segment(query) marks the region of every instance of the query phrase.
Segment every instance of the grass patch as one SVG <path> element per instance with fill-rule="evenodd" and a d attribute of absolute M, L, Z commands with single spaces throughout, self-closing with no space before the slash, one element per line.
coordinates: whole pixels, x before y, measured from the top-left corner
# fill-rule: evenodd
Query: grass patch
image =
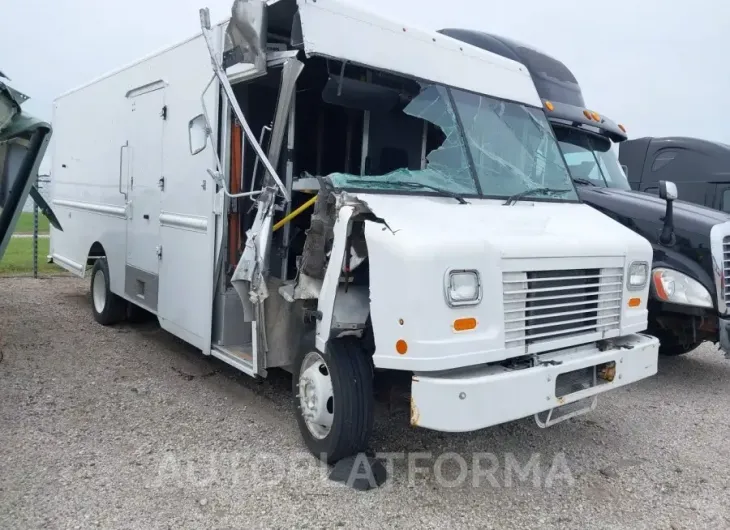
<path fill-rule="evenodd" d="M 4 254 L 0 260 L 0 275 L 32 275 L 33 269 L 33 238 L 11 238 Z M 45 275 L 59 273 L 64 271 L 56 265 L 47 263 L 47 257 L 49 253 L 50 240 L 47 238 L 38 238 L 38 272 Z"/>
<path fill-rule="evenodd" d="M 33 234 L 33 212 L 22 212 L 15 228 L 15 234 Z M 38 219 L 38 226 L 39 234 L 48 234 L 50 229 L 50 224 L 47 218 L 43 214 L 39 212 Z"/>

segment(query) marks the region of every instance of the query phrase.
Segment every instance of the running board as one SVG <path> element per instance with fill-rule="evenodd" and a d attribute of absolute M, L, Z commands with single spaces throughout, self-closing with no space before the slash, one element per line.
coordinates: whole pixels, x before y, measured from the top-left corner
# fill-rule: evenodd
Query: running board
<path fill-rule="evenodd" d="M 242 346 L 227 346 L 213 345 L 211 349 L 211 355 L 221 360 L 252 377 L 257 377 L 253 362 L 252 345 Z"/>
<path fill-rule="evenodd" d="M 595 410 L 597 403 L 597 396 L 593 396 L 570 403 L 556 407 L 552 409 L 535 414 L 535 420 L 538 426 L 542 428 L 546 428 L 552 426 L 568 419 L 576 417 Z"/>

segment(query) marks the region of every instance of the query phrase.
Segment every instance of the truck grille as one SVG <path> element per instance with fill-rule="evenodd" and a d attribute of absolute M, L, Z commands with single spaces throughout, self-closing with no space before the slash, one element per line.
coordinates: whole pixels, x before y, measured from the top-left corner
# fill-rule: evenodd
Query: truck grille
<path fill-rule="evenodd" d="M 723 240 L 723 298 L 727 306 L 730 305 L 730 236 L 726 236 Z"/>
<path fill-rule="evenodd" d="M 623 289 L 623 268 L 604 268 L 600 269 L 583 269 L 521 272 L 503 272 L 504 311 L 505 317 L 505 341 L 507 347 L 524 346 L 573 337 L 579 337 L 600 332 L 602 337 L 607 330 L 618 329 L 620 324 L 621 300 Z"/>

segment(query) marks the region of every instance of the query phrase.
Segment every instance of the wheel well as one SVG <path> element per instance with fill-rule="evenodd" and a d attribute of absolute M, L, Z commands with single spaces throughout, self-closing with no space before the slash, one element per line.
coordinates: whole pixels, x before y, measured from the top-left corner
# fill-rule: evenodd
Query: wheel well
<path fill-rule="evenodd" d="M 87 261 L 87 265 L 93 265 L 96 259 L 102 257 L 106 257 L 106 253 L 101 243 L 97 241 L 93 243 L 89 251 Z"/>

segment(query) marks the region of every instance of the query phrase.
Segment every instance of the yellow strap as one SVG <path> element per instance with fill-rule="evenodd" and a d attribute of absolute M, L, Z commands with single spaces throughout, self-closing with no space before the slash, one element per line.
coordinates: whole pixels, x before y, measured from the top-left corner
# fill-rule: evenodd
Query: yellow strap
<path fill-rule="evenodd" d="M 276 231 L 282 227 L 293 219 L 299 215 L 316 202 L 317 196 L 316 193 L 313 197 L 285 217 L 274 225 L 273 231 Z"/>

